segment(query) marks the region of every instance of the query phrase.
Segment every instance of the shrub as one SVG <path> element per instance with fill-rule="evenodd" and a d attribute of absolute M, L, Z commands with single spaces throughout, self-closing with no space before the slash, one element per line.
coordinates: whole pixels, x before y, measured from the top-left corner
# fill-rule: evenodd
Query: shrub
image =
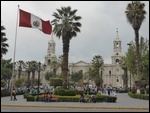
<path fill-rule="evenodd" d="M 27 99 L 27 98 L 30 94 L 29 93 L 25 93 L 24 96 L 25 99 Z"/>
<path fill-rule="evenodd" d="M 79 102 L 80 98 L 80 96 L 59 96 L 57 101 L 62 102 Z"/>
<path fill-rule="evenodd" d="M 145 100 L 149 100 L 149 95 L 144 95 L 143 99 Z"/>
<path fill-rule="evenodd" d="M 135 94 L 137 93 L 133 94 L 132 92 L 128 92 L 128 95 L 133 98 L 139 98 L 140 99 L 149 100 L 149 95 L 145 94 Z"/>
<path fill-rule="evenodd" d="M 27 97 L 27 101 L 35 101 L 35 96 L 30 95 Z"/>
<path fill-rule="evenodd" d="M 35 96 L 36 101 L 44 101 L 44 97 L 40 95 L 39 96 L 38 98 L 38 94 L 37 96 Z"/>
<path fill-rule="evenodd" d="M 100 97 L 96 97 L 97 102 L 103 102 L 104 101 L 104 97 L 102 96 L 98 96 Z"/>
<path fill-rule="evenodd" d="M 76 95 L 76 91 L 74 90 L 65 90 L 66 92 L 66 96 L 75 96 Z"/>
<path fill-rule="evenodd" d="M 1 91 L 1 97 L 10 96 L 10 91 Z"/>
<path fill-rule="evenodd" d="M 104 99 L 104 101 L 107 102 L 116 102 L 117 98 L 118 97 L 110 96 L 106 96 L 105 94 Z"/>
<path fill-rule="evenodd" d="M 58 93 L 60 96 L 65 96 L 66 94 L 64 93 L 66 93 L 64 89 L 60 89 Z"/>
<path fill-rule="evenodd" d="M 55 89 L 54 92 L 55 95 L 59 95 L 59 90 L 57 89 Z"/>
<path fill-rule="evenodd" d="M 101 93 L 98 92 L 96 95 L 96 97 L 101 97 Z"/>
<path fill-rule="evenodd" d="M 62 89 L 58 90 L 56 89 L 54 92 L 55 95 L 66 96 L 75 96 L 76 95 L 76 91 L 74 90 L 66 90 Z"/>

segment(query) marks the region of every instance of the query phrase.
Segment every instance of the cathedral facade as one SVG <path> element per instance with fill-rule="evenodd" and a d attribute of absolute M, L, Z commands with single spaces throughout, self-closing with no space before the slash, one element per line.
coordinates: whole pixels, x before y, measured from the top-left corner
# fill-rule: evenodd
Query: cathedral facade
<path fill-rule="evenodd" d="M 123 57 L 121 45 L 121 41 L 118 35 L 118 30 L 117 33 L 116 37 L 113 42 L 113 49 L 111 59 L 111 64 L 104 64 L 103 66 L 103 70 L 101 67 L 100 70 L 99 75 L 102 77 L 103 81 L 103 85 L 107 86 L 111 85 L 117 87 L 123 87 L 123 81 L 122 76 L 124 73 L 124 72 L 121 68 L 119 64 L 121 57 Z M 52 62 L 57 60 L 57 58 L 55 54 L 55 43 L 52 35 L 52 38 L 48 43 L 47 55 L 45 57 L 45 63 L 46 65 L 45 72 L 48 71 L 50 71 L 50 67 Z M 88 71 L 91 64 L 83 61 L 82 60 L 77 62 L 68 63 L 68 69 L 69 69 L 68 73 L 70 74 L 74 72 L 82 71 L 82 72 L 84 76 L 84 73 Z M 58 74 L 61 73 L 61 68 L 59 68 L 56 73 Z M 44 77 L 42 81 L 45 82 Z"/>

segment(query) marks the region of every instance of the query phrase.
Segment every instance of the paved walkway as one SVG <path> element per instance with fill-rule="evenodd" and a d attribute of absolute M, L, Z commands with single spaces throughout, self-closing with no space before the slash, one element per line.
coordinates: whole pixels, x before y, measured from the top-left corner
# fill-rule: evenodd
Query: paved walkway
<path fill-rule="evenodd" d="M 6 97 L 1 97 L 1 106 L 18 107 L 37 107 L 54 108 L 84 108 L 88 109 L 92 108 L 99 109 L 128 109 L 133 110 L 131 109 L 136 110 L 149 110 L 149 100 L 136 99 L 129 97 L 127 93 L 119 93 L 121 94 L 117 94 L 117 99 L 116 103 L 109 103 L 105 102 L 97 103 L 88 103 L 72 102 L 27 102 L 26 99 L 23 98 L 23 95 L 17 95 L 17 99 L 19 100 L 15 101 L 10 101 L 10 96 Z"/>

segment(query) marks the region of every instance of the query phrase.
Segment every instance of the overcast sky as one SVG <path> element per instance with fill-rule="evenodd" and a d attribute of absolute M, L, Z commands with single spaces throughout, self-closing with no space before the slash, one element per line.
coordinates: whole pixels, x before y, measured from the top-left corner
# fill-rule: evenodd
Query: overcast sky
<path fill-rule="evenodd" d="M 69 62 L 77 62 L 81 60 L 87 62 L 91 62 L 92 58 L 96 55 L 101 55 L 103 58 L 105 63 L 110 64 L 111 62 L 111 56 L 113 52 L 113 41 L 116 37 L 116 30 L 118 27 L 118 32 L 120 39 L 122 42 L 122 52 L 124 55 L 128 48 L 127 43 L 134 40 L 134 33 L 133 29 L 126 19 L 125 12 L 127 5 L 130 1 L 71 1 L 31 1 L 1 1 L 1 24 L 6 28 L 5 32 L 8 39 L 7 43 L 9 44 L 8 53 L 4 55 L 4 59 L 8 59 L 12 58 L 13 60 L 16 29 L 17 18 L 18 4 L 20 9 L 24 10 L 33 14 L 45 20 L 52 20 L 55 18 L 51 15 L 58 10 L 55 9 L 61 9 L 62 6 L 71 6 L 72 10 L 77 9 L 76 15 L 83 18 L 79 21 L 82 25 L 81 32 L 77 34 L 77 37 L 73 37 L 71 41 L 70 40 Z M 47 53 L 48 43 L 52 35 L 48 35 L 44 33 L 37 29 L 21 27 L 17 27 L 17 37 L 16 50 L 15 61 L 21 60 L 25 61 L 29 61 L 34 60 L 39 62 L 44 63 L 44 58 Z M 143 36 L 145 38 L 149 39 L 149 1 L 141 1 L 145 3 L 146 17 L 139 31 L 139 37 Z M 56 44 L 56 48 L 55 52 L 57 57 L 62 55 L 62 40 L 54 35 L 53 38 Z"/>

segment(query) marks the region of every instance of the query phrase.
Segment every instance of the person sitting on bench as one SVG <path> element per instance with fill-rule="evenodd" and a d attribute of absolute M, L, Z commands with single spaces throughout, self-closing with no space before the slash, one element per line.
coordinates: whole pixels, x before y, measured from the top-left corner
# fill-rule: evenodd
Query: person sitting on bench
<path fill-rule="evenodd" d="M 44 94 L 44 99 L 47 103 L 47 100 L 49 102 L 50 101 L 52 97 L 50 93 L 49 94 L 48 92 Z"/>

